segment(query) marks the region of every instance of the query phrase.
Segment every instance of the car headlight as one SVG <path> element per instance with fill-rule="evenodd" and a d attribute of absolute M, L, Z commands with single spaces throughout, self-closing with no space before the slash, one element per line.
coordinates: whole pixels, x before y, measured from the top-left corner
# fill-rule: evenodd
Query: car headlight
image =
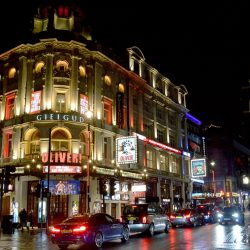
<path fill-rule="evenodd" d="M 231 216 L 238 218 L 239 216 L 239 214 L 237 213 L 233 213 L 233 215 Z"/>
<path fill-rule="evenodd" d="M 219 212 L 217 216 L 220 218 L 224 216 L 220 213 Z"/>

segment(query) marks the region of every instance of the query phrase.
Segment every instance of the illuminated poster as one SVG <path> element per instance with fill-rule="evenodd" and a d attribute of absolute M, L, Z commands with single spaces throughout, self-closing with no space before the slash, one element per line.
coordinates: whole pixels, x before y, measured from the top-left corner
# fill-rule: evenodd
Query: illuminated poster
<path fill-rule="evenodd" d="M 192 177 L 205 177 L 206 175 L 206 163 L 204 158 L 200 159 L 195 159 L 191 160 L 191 167 Z"/>
<path fill-rule="evenodd" d="M 49 185 L 49 191 L 50 191 L 52 195 L 75 195 L 80 194 L 80 181 L 74 180 L 50 180 Z M 44 186 L 45 188 L 48 187 L 47 183 L 48 183 L 46 179 L 44 182 Z"/>
<path fill-rule="evenodd" d="M 129 136 L 127 137 L 121 137 L 116 139 L 116 160 L 117 164 L 122 164 L 137 163 L 137 137 L 135 136 Z"/>
<path fill-rule="evenodd" d="M 85 114 L 88 110 L 88 97 L 84 95 L 81 94 L 80 97 L 80 112 L 81 114 Z"/>
<path fill-rule="evenodd" d="M 41 108 L 41 91 L 35 91 L 37 92 L 33 92 L 31 95 L 31 105 L 30 112 L 32 113 L 39 112 Z"/>

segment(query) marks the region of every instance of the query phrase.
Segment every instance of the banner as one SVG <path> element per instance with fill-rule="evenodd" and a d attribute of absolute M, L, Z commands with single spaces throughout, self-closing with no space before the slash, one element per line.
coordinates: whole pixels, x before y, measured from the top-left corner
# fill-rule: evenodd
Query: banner
<path fill-rule="evenodd" d="M 203 159 L 195 159 L 191 160 L 191 169 L 192 177 L 205 177 L 206 175 L 206 163 L 205 158 L 201 158 Z"/>

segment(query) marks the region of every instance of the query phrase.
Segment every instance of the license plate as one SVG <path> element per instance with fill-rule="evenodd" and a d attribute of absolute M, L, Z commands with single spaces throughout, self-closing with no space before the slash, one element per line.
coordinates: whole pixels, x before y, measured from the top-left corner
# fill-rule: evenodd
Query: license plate
<path fill-rule="evenodd" d="M 64 229 L 66 230 L 62 230 L 61 233 L 63 234 L 72 233 L 72 230 L 70 229 L 68 230 Z"/>
<path fill-rule="evenodd" d="M 132 221 L 136 219 L 135 217 L 128 217 L 127 220 L 131 221 L 132 219 Z"/>
<path fill-rule="evenodd" d="M 179 219 L 184 217 L 180 216 L 176 216 L 176 218 L 180 218 Z"/>

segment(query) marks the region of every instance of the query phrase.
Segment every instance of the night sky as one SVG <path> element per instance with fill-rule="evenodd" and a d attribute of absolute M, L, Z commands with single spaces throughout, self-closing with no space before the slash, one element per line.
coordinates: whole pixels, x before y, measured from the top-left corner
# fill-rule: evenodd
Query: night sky
<path fill-rule="evenodd" d="M 93 28 L 94 38 L 117 49 L 125 54 L 128 47 L 137 46 L 142 50 L 148 64 L 154 67 L 176 85 L 184 84 L 188 88 L 187 107 L 194 116 L 206 124 L 228 125 L 233 115 L 237 115 L 239 98 L 238 93 L 240 86 L 248 81 L 250 70 L 250 43 L 249 39 L 250 21 L 250 10 L 248 1 L 177 1 L 168 1 L 156 0 L 151 2 L 147 1 L 134 1 L 130 0 L 112 1 L 92 1 L 89 5 L 89 18 Z M 0 52 L 5 51 L 27 34 L 24 28 L 28 26 L 29 1 L 24 1 L 17 1 L 17 7 L 13 9 L 13 2 L 3 4 L 1 0 L 0 6 L 1 10 L 6 9 L 5 13 L 8 14 L 7 20 L 0 16 L 1 42 Z M 24 18 L 16 24 L 15 16 Z M 22 6 L 23 2 L 27 4 L 26 9 Z M 80 1 L 84 6 L 86 1 Z"/>

